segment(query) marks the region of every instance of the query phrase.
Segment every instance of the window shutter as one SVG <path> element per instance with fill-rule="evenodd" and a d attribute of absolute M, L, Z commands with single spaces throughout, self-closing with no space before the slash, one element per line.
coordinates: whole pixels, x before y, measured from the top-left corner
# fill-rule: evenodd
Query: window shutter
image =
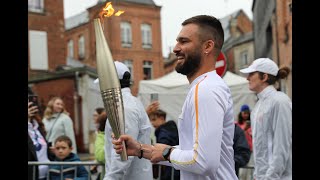
<path fill-rule="evenodd" d="M 47 37 L 47 32 L 43 31 L 36 31 L 30 30 L 29 33 L 29 42 L 30 62 L 30 69 L 35 70 L 48 70 L 48 56 Z"/>

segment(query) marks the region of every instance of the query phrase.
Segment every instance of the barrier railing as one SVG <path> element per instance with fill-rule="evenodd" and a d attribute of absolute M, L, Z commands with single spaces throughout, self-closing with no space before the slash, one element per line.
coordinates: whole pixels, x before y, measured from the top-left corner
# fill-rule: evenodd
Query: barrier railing
<path fill-rule="evenodd" d="M 58 162 L 54 161 L 48 162 L 28 161 L 28 166 L 33 166 L 33 172 L 35 172 L 35 168 L 39 165 L 60 165 L 60 171 L 62 172 L 60 178 L 62 180 L 63 180 L 63 175 L 62 168 L 63 170 L 63 165 L 67 165 L 82 166 L 87 166 L 88 168 L 88 180 L 91 180 L 92 178 L 92 174 L 90 170 L 91 166 L 105 166 L 102 164 L 95 162 Z M 159 165 L 158 178 L 154 179 L 157 180 L 159 180 L 161 176 L 161 167 L 165 165 Z M 252 166 L 245 166 L 240 168 L 241 169 L 252 169 L 253 171 L 254 167 Z M 172 168 L 171 176 L 171 180 L 174 180 L 174 168 Z M 35 177 L 35 173 L 33 173 L 33 179 L 31 180 L 36 180 Z M 74 173 L 75 175 L 77 174 L 77 170 L 76 168 Z M 47 179 L 49 179 L 49 173 L 47 173 Z M 103 168 L 105 167 L 101 167 Z"/>
<path fill-rule="evenodd" d="M 88 167 L 88 180 L 91 180 L 92 178 L 92 174 L 90 170 L 91 168 L 91 166 L 104 166 L 104 164 L 96 163 L 98 162 L 80 162 L 82 161 L 74 162 L 58 162 L 54 161 L 48 162 L 28 161 L 28 166 L 33 166 L 33 173 L 36 169 L 35 168 L 39 165 L 60 165 L 60 172 L 62 172 L 60 176 L 60 179 L 63 180 L 63 165 L 83 166 Z M 32 180 L 36 180 L 35 177 L 35 173 L 34 172 L 33 174 Z M 77 173 L 77 169 L 75 168 L 74 174 L 76 175 Z M 49 179 L 49 173 L 47 173 L 47 179 Z"/>

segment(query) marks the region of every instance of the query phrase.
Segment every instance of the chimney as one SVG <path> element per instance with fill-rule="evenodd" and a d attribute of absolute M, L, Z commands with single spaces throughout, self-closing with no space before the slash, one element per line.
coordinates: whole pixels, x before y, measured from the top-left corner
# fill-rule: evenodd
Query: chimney
<path fill-rule="evenodd" d="M 231 18 L 230 23 L 230 33 L 231 37 L 236 38 L 240 36 L 240 33 L 237 29 L 237 19 L 235 18 Z"/>

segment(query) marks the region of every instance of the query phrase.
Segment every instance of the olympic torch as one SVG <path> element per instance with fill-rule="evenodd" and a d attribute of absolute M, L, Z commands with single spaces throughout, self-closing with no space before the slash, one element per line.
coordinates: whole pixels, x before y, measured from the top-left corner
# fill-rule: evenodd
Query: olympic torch
<path fill-rule="evenodd" d="M 125 123 L 123 101 L 121 92 L 121 88 L 119 80 L 111 53 L 103 32 L 100 20 L 99 18 L 94 19 L 94 24 L 96 43 L 97 67 L 97 72 L 99 77 L 99 81 L 100 89 L 105 109 L 108 115 L 108 120 L 111 126 L 113 132 L 115 136 L 115 138 L 119 138 L 121 134 L 124 134 L 125 128 Z M 122 161 L 126 160 L 128 159 L 124 141 L 123 144 L 123 150 L 120 156 Z"/>

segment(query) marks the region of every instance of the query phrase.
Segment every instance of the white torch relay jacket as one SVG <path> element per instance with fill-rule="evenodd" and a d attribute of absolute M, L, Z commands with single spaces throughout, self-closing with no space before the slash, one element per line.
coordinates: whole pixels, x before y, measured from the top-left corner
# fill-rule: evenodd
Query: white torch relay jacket
<path fill-rule="evenodd" d="M 230 90 L 224 81 L 215 71 L 211 71 L 196 78 L 192 83 L 183 106 L 181 114 L 178 119 L 179 145 L 174 149 L 170 155 L 171 165 L 176 169 L 180 170 L 181 180 L 233 180 L 238 179 L 235 173 L 235 169 L 233 145 L 234 127 L 233 103 Z"/>
<path fill-rule="evenodd" d="M 111 127 L 108 120 L 106 124 L 105 131 L 105 167 L 106 173 L 103 180 L 142 180 L 144 179 L 149 180 L 153 179 L 152 169 L 152 165 L 150 161 L 144 158 L 140 159 L 137 157 L 129 156 L 127 161 L 121 161 L 120 155 L 116 153 L 113 147 L 111 135 L 112 131 Z M 125 117 L 125 134 L 128 134 L 136 140 L 143 144 L 151 144 L 150 133 L 151 135 L 151 125 L 147 114 L 141 102 L 135 97 L 131 93 L 130 88 L 123 88 L 121 89 L 123 100 L 124 111 Z"/>
<path fill-rule="evenodd" d="M 253 149 L 255 165 L 254 175 L 257 180 L 292 180 L 292 103 L 289 97 L 285 93 L 278 91 L 271 85 L 256 95 L 259 99 L 252 111 L 251 115 L 253 138 Z"/>

